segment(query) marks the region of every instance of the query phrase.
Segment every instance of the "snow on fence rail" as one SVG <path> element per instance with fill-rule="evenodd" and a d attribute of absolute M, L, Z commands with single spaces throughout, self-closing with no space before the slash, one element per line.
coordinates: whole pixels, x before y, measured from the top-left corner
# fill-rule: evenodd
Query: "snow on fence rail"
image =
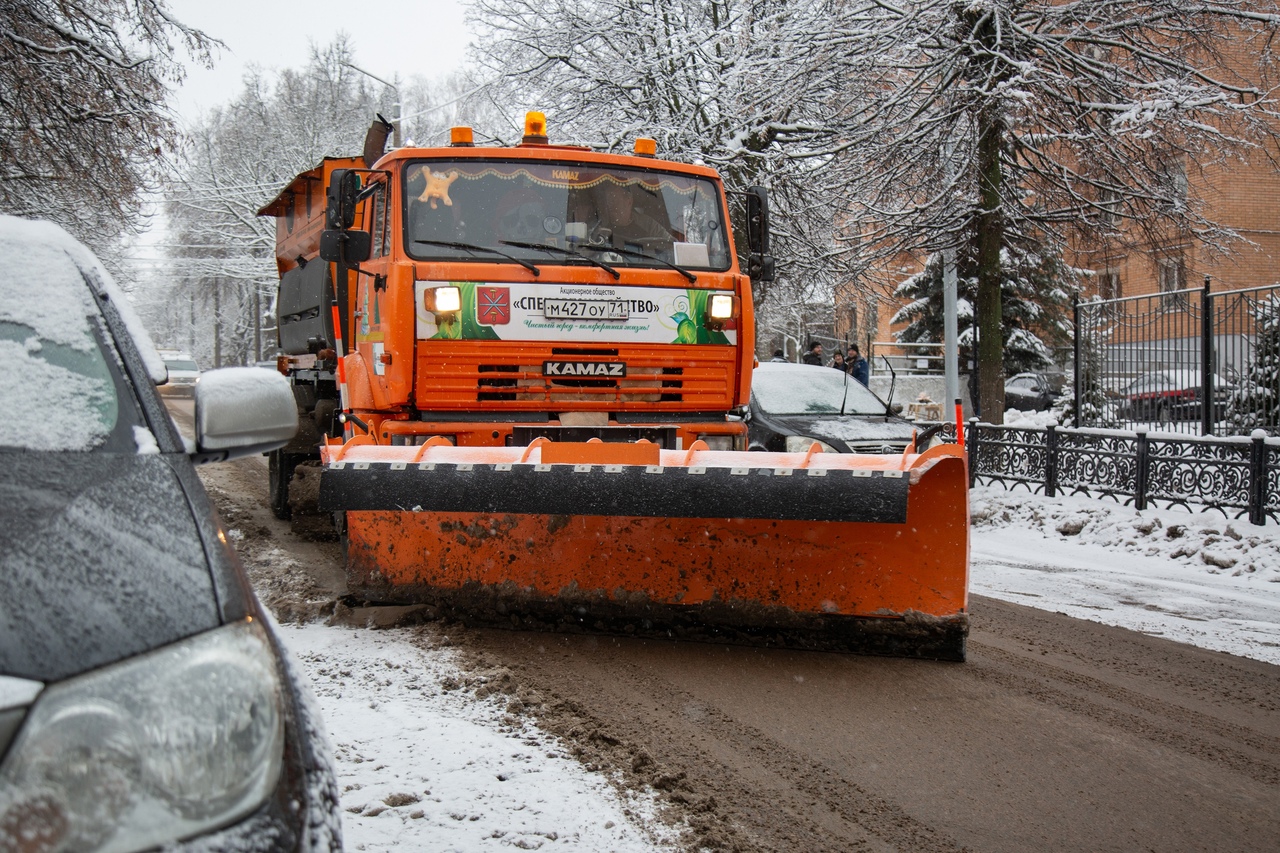
<path fill-rule="evenodd" d="M 1227 517 L 1247 516 L 1251 524 L 1265 525 L 1268 518 L 1280 523 L 1280 438 L 1268 438 L 1261 429 L 1246 437 L 1200 437 L 1169 433 L 1080 428 L 1009 426 L 982 423 L 975 419 L 966 424 L 966 440 L 971 484 L 998 484 L 1010 490 L 1022 487 L 1047 497 L 1070 493 L 1114 500 L 1137 508 L 1179 506 L 1189 510 L 1217 510 Z"/>

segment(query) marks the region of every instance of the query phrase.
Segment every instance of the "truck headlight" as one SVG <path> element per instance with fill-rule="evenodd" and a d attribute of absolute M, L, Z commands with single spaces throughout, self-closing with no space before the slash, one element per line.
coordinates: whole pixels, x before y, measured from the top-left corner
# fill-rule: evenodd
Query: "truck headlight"
<path fill-rule="evenodd" d="M 710 319 L 724 321 L 732 318 L 736 315 L 735 304 L 735 297 L 731 294 L 717 293 L 710 296 L 708 307 L 708 315 Z"/>
<path fill-rule="evenodd" d="M 697 438 L 707 444 L 709 450 L 714 451 L 729 451 L 733 450 L 734 436 L 730 435 L 708 434 L 700 434 Z"/>
<path fill-rule="evenodd" d="M 460 289 L 455 286 L 443 286 L 424 290 L 424 306 L 426 310 L 434 314 L 450 314 L 460 311 L 461 305 L 461 298 Z"/>
<path fill-rule="evenodd" d="M 804 453 L 808 452 L 811 446 L 816 443 L 821 447 L 822 452 L 838 453 L 838 451 L 830 445 L 817 439 L 803 436 L 787 436 L 785 439 L 785 448 L 786 452 L 797 453 Z"/>
<path fill-rule="evenodd" d="M 284 742 L 280 687 L 270 642 L 261 626 L 246 620 L 50 687 L 36 699 L 0 770 L 0 848 L 47 853 L 66 851 L 134 851 L 156 847 L 227 825 L 257 810 L 275 788 L 281 768 Z"/>

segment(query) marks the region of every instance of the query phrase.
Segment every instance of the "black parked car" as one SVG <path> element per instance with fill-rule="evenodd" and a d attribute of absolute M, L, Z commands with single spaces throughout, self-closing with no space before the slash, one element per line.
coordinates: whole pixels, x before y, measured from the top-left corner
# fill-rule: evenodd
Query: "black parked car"
<path fill-rule="evenodd" d="M 1066 377 L 1061 374 L 1036 372 L 1018 373 L 1005 382 L 1005 408 L 1028 412 L 1048 410 L 1062 393 L 1066 382 Z"/>
<path fill-rule="evenodd" d="M 156 391 L 166 367 L 94 255 L 56 226 L 0 216 L 0 253 L 13 267 L 0 281 L 0 374 L 8 416 L 0 421 L 0 851 L 122 851 L 197 848 L 202 851 L 330 850 L 342 848 L 337 791 L 319 720 L 281 649 L 194 469 L 194 465 L 279 448 L 297 429 L 295 401 L 283 377 L 249 367 L 211 371 L 195 386 L 195 447 L 185 447 Z"/>
<path fill-rule="evenodd" d="M 917 426 L 891 412 L 889 406 L 865 386 L 841 371 L 826 367 L 769 362 L 758 365 L 753 371 L 748 426 L 749 449 L 776 452 L 806 452 L 815 441 L 822 445 L 824 452 L 902 453 L 911 441 Z M 935 427 L 916 437 L 922 449 L 936 431 Z"/>

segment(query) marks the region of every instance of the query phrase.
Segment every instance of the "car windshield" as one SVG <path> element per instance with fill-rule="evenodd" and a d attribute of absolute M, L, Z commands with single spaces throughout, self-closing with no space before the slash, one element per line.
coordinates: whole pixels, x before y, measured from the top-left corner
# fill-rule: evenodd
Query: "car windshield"
<path fill-rule="evenodd" d="M 193 372 L 199 372 L 199 368 L 195 362 L 191 360 L 183 360 L 165 359 L 166 367 L 170 370 L 175 370 Z"/>
<path fill-rule="evenodd" d="M 129 388 L 120 378 L 120 363 L 82 273 L 67 254 L 54 246 L 36 245 L 22 247 L 25 275 L 0 276 L 0 394 L 10 411 L 22 414 L 0 419 L 0 450 L 136 452 L 133 426 L 142 423 Z"/>
<path fill-rule="evenodd" d="M 1199 389 L 1203 381 L 1201 372 L 1194 370 L 1187 370 L 1145 374 L 1138 377 L 1124 390 L 1128 393 L 1137 393 L 1156 390 Z M 1215 389 L 1233 388 L 1231 383 L 1217 374 L 1213 374 L 1213 382 Z"/>
<path fill-rule="evenodd" d="M 838 414 L 885 415 L 886 405 L 864 385 L 841 371 L 830 368 L 794 365 L 771 365 L 753 372 L 752 393 L 759 407 L 767 413 L 782 415 L 817 415 Z"/>
<path fill-rule="evenodd" d="M 656 267 L 675 264 L 685 268 L 723 270 L 729 267 L 728 243 L 718 185 L 711 180 L 666 172 L 631 170 L 607 166 L 462 159 L 409 162 L 405 169 L 405 241 L 409 254 L 415 258 L 502 262 L 502 253 L 521 260 L 548 263 L 547 252 L 526 244 L 573 250 L 592 249 L 590 259 L 563 252 L 556 262 Z"/>

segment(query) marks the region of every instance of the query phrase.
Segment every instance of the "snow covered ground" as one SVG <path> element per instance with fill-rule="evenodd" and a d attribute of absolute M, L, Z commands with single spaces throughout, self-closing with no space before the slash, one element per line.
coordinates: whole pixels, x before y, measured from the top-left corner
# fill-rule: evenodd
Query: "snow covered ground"
<path fill-rule="evenodd" d="M 376 631 L 315 625 L 278 625 L 282 639 L 310 679 L 329 733 L 341 797 L 345 849 L 353 851 L 444 851 L 515 850 L 646 851 L 670 849 L 676 834 L 655 819 L 652 797 L 642 793 L 620 796 L 601 774 L 589 772 L 519 713 L 518 700 L 498 690 L 477 700 L 484 690 L 462 689 L 466 676 L 455 664 L 451 649 L 425 646 L 425 633 L 409 629 Z"/>
<path fill-rule="evenodd" d="M 971 592 L 1280 665 L 1280 526 L 1258 527 L 1214 514 L 1150 509 L 1140 512 L 1109 502 L 1077 497 L 1049 499 L 983 486 L 972 491 Z"/>
<path fill-rule="evenodd" d="M 282 625 L 282 637 L 311 678 L 333 742 L 344 810 L 344 830 L 348 850 L 480 850 L 504 848 L 632 851 L 674 849 L 675 834 L 656 819 L 653 800 L 642 794 L 619 795 L 601 774 L 588 772 L 520 714 L 519 701 L 499 691 L 477 701 L 477 691 L 458 688 L 466 678 L 448 647 L 430 647 L 422 632 L 357 630 L 314 625 Z M 1168 510 L 1135 511 L 1113 503 L 1079 498 L 1048 499 L 982 486 L 970 495 L 973 520 L 971 588 L 973 592 L 1280 665 L 1280 526 L 1258 527 L 1214 515 Z"/>

